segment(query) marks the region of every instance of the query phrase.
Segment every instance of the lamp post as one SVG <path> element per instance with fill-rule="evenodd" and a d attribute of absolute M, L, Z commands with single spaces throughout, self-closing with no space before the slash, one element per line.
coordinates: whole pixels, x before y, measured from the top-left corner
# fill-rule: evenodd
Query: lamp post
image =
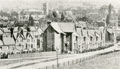
<path fill-rule="evenodd" d="M 59 48 L 56 48 L 56 55 L 57 65 L 57 69 L 58 69 L 59 65 L 58 58 L 59 60 L 58 55 Z"/>

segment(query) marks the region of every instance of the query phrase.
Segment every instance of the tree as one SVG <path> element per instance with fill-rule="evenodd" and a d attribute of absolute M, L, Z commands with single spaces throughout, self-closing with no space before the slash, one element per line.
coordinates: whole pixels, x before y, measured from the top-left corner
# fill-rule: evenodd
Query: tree
<path fill-rule="evenodd" d="M 65 13 L 63 11 L 61 14 L 61 21 L 64 21 L 65 19 Z"/>
<path fill-rule="evenodd" d="M 32 16 L 30 14 L 29 19 L 29 25 L 32 26 L 34 25 L 34 20 Z"/>
<path fill-rule="evenodd" d="M 113 8 L 113 7 L 110 3 L 108 7 L 108 12 L 106 20 L 107 26 L 109 25 L 107 24 L 110 24 L 111 12 Z"/>
<path fill-rule="evenodd" d="M 52 13 L 54 18 L 57 18 L 58 16 L 56 11 L 53 11 Z"/>
<path fill-rule="evenodd" d="M 99 13 L 104 15 L 108 9 L 108 6 L 106 5 L 104 5 L 99 8 L 101 9 L 98 9 L 98 11 Z"/>

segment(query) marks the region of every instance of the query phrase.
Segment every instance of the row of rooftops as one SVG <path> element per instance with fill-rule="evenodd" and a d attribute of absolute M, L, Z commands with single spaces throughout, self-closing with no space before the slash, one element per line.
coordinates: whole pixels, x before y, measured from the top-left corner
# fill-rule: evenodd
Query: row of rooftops
<path fill-rule="evenodd" d="M 103 30 L 98 29 L 94 30 L 90 29 L 76 28 L 75 23 L 71 23 L 67 22 L 69 23 L 65 22 L 67 23 L 63 22 L 53 22 L 48 25 L 52 26 L 53 29 L 58 33 L 77 33 L 78 36 L 82 36 L 86 37 L 90 36 L 94 37 L 95 36 L 99 36 L 104 33 L 102 32 Z M 6 45 L 15 44 L 15 42 L 13 38 L 9 37 L 3 37 L 3 41 L 0 40 L 0 45 Z M 25 35 L 26 37 L 27 33 L 27 29 L 24 27 L 12 27 L 14 28 L 13 33 L 15 37 L 16 35 L 15 39 L 16 37 L 17 39 L 17 33 L 19 33 L 19 30 L 23 30 L 24 33 L 23 34 L 26 39 Z M 37 27 L 30 26 L 29 28 L 31 32 L 31 34 L 30 32 L 31 36 L 33 36 L 32 33 L 33 32 L 39 33 L 40 34 L 44 32 L 49 26 L 43 31 L 39 28 Z M 0 28 L 0 34 L 9 33 L 11 33 L 10 28 Z M 107 29 L 108 32 L 112 33 L 112 29 Z"/>
<path fill-rule="evenodd" d="M 56 32 L 61 33 L 77 33 L 77 34 L 82 36 L 93 35 L 93 36 L 97 34 L 100 35 L 101 34 L 101 30 L 97 29 L 97 30 L 88 29 L 76 28 L 75 23 L 69 23 L 57 22 L 53 22 L 49 24 L 51 25 L 49 26 L 53 26 L 52 27 Z M 48 28 L 47 26 L 46 30 Z"/>
<path fill-rule="evenodd" d="M 27 31 L 26 27 L 12 27 L 13 29 L 14 34 L 15 33 L 20 31 L 21 30 L 25 31 L 23 32 L 27 32 Z M 0 34 L 5 33 L 10 33 L 10 31 L 11 33 L 10 28 L 0 28 Z M 38 30 L 39 29 L 40 29 L 42 33 L 42 30 L 40 28 L 32 26 L 29 27 L 29 28 L 31 32 L 34 32 Z"/>
<path fill-rule="evenodd" d="M 91 30 L 81 29 L 77 29 L 77 32 L 79 35 L 80 36 L 86 37 L 91 36 L 91 37 L 98 36 L 98 37 L 101 36 L 102 32 L 101 30 Z"/>
<path fill-rule="evenodd" d="M 23 30 L 23 34 L 21 34 L 18 29 L 19 29 L 19 27 L 13 27 L 15 29 L 13 30 L 13 35 L 14 35 L 14 37 L 13 36 L 11 37 L 11 31 L 10 31 L 10 28 L 2 28 L 0 29 L 0 33 L 1 35 L 0 36 L 2 36 L 2 37 L 0 37 L 0 38 L 3 38 L 0 40 L 0 46 L 8 46 L 8 45 L 15 45 L 16 40 L 15 39 L 17 39 L 19 35 L 20 37 L 22 37 L 22 38 L 27 38 L 26 34 L 27 35 L 27 30 L 25 29 L 25 27 L 20 27 L 20 29 L 22 29 Z M 36 32 L 36 33 L 39 33 L 37 34 L 38 35 L 42 34 L 44 32 L 40 28 L 36 28 L 32 26 L 31 27 L 29 27 L 31 31 L 30 33 L 30 35 L 33 39 L 34 36 L 32 32 Z M 9 35 L 4 33 L 9 33 Z M 8 36 L 5 36 L 5 35 L 8 35 Z M 3 36 L 2 36 L 3 35 Z"/>

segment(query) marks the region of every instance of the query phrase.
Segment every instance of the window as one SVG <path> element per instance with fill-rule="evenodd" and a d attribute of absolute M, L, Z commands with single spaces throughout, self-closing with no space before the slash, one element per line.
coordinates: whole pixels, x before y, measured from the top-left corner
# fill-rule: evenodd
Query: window
<path fill-rule="evenodd" d="M 33 48 L 33 44 L 31 44 L 31 48 Z"/>
<path fill-rule="evenodd" d="M 0 50 L 2 50 L 2 47 L 0 47 Z"/>
<path fill-rule="evenodd" d="M 96 41 L 98 41 L 98 36 L 96 36 Z"/>
<path fill-rule="evenodd" d="M 27 43 L 25 48 L 26 50 L 27 48 Z"/>
<path fill-rule="evenodd" d="M 21 44 L 18 45 L 21 47 Z"/>
<path fill-rule="evenodd" d="M 90 37 L 90 41 L 94 40 L 92 39 L 94 38 Z"/>
<path fill-rule="evenodd" d="M 27 42 L 30 42 L 30 39 L 27 39 Z"/>
<path fill-rule="evenodd" d="M 20 41 L 23 42 L 22 38 Z"/>
<path fill-rule="evenodd" d="M 33 40 L 32 38 L 32 42 L 35 42 L 34 38 Z"/>
<path fill-rule="evenodd" d="M 37 45 L 40 45 L 40 41 L 41 40 L 37 39 Z"/>
<path fill-rule="evenodd" d="M 76 40 L 77 42 L 78 38 L 76 35 Z"/>
<path fill-rule="evenodd" d="M 83 40 L 86 41 L 86 37 L 83 37 Z"/>
<path fill-rule="evenodd" d="M 35 35 L 35 38 L 38 38 L 38 35 Z"/>

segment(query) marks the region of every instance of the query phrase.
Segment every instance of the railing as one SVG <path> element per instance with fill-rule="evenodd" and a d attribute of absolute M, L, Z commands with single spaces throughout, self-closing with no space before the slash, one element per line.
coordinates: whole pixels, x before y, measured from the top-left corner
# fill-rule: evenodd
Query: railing
<path fill-rule="evenodd" d="M 83 43 L 81 45 L 82 46 L 82 50 L 84 52 L 84 51 L 96 51 L 96 50 L 100 50 L 105 48 L 107 48 L 113 45 L 113 42 L 102 42 L 101 40 L 100 42 L 95 42 L 95 43 L 93 43 L 91 42 L 87 44 L 87 43 Z M 104 44 L 103 43 L 104 43 Z M 104 45 L 104 46 L 103 45 Z"/>

